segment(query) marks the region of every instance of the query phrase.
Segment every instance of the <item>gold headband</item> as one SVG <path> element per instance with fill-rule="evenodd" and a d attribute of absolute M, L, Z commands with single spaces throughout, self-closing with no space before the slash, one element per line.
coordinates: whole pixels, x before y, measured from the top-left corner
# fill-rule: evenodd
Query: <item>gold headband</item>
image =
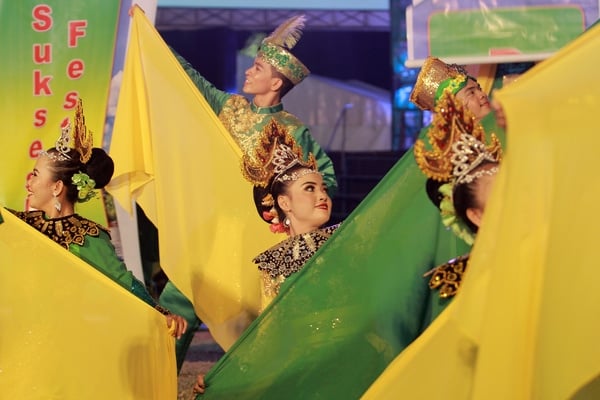
<path fill-rule="evenodd" d="M 462 67 L 455 64 L 447 64 L 435 57 L 428 57 L 424 63 L 418 75 L 413 91 L 411 92 L 409 100 L 423 110 L 433 111 L 436 103 L 436 95 L 441 83 L 451 78 L 464 77 L 465 82 L 468 75 L 466 70 Z"/>

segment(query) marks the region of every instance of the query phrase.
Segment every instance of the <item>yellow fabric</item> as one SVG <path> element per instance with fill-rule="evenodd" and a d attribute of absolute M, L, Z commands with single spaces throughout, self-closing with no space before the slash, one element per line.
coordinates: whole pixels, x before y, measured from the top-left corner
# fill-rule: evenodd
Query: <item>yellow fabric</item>
<path fill-rule="evenodd" d="M 600 107 L 600 82 L 597 76 L 597 66 L 600 61 L 600 26 L 593 28 L 549 59 L 530 70 L 517 81 L 496 93 L 507 115 L 509 137 L 507 153 L 498 176 L 461 290 L 453 302 L 428 330 L 392 363 L 364 395 L 364 399 L 400 398 L 431 399 L 544 399 L 600 398 L 600 347 L 596 344 L 600 333 L 600 292 L 597 286 L 598 258 L 596 248 L 598 241 L 596 231 L 600 221 L 597 205 L 600 198 L 600 183 L 597 179 L 599 139 L 596 116 Z"/>
<path fill-rule="evenodd" d="M 161 260 L 161 266 L 177 288 L 192 300 L 197 314 L 209 328 L 214 338 L 226 350 L 256 315 L 260 306 L 260 275 L 251 261 L 255 255 L 283 238 L 272 234 L 256 212 L 250 183 L 243 179 L 240 168 L 241 152 L 200 93 L 196 89 L 155 29 L 140 10 L 135 8 L 110 152 L 116 164 L 115 177 L 108 189 L 119 203 L 130 210 L 131 199 L 135 199 L 158 228 Z"/>
<path fill-rule="evenodd" d="M 4 399 L 59 399 L 63 400 L 78 399 L 176 399 L 177 385 L 174 339 L 169 336 L 165 317 L 95 269 L 2 208 L 0 213 L 4 221 L 0 225 L 0 280 L 2 284 L 0 292 L 0 397 Z"/>

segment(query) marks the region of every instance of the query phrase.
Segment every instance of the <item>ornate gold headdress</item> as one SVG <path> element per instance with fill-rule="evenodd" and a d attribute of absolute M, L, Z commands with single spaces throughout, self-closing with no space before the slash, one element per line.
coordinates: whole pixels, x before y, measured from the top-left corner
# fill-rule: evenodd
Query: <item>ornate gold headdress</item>
<path fill-rule="evenodd" d="M 74 123 L 74 132 L 70 121 L 67 117 L 61 124 L 61 134 L 54 145 L 58 154 L 49 154 L 43 151 L 42 153 L 55 160 L 64 161 L 71 159 L 69 152 L 71 148 L 71 138 L 73 141 L 73 148 L 79 153 L 81 163 L 86 164 L 91 157 L 93 145 L 93 140 L 92 133 L 88 131 L 85 122 L 85 118 L 83 112 L 82 100 L 79 99 L 75 110 Z"/>
<path fill-rule="evenodd" d="M 461 66 L 454 64 L 447 64 L 435 57 L 428 57 L 424 63 L 418 75 L 413 91 L 411 92 L 409 100 L 423 110 L 434 111 L 436 102 L 441 96 L 443 89 L 447 87 L 454 95 L 467 84 L 468 72 Z"/>
<path fill-rule="evenodd" d="M 485 132 L 480 124 L 475 121 L 475 117 L 449 92 L 445 92 L 439 100 L 431 127 L 428 132 L 428 138 L 432 148 L 431 152 L 425 149 L 425 144 L 421 139 L 416 142 L 414 148 L 415 159 L 419 167 L 426 176 L 437 181 L 452 181 L 456 183 L 468 183 L 480 176 L 482 171 L 472 173 L 483 161 L 500 162 L 502 155 L 502 151 L 500 143 L 496 135 L 492 133 L 489 146 L 485 144 Z"/>
<path fill-rule="evenodd" d="M 318 171 L 315 157 L 311 152 L 307 162 L 303 161 L 303 155 L 302 150 L 288 130 L 273 119 L 264 128 L 258 139 L 254 154 L 254 156 L 245 154 L 242 159 L 242 172 L 245 178 L 255 185 L 266 188 L 271 183 L 277 181 L 291 181 L 296 180 L 306 173 L 313 173 Z M 288 170 L 295 165 L 300 165 L 308 169 L 301 172 L 286 173 Z"/>
<path fill-rule="evenodd" d="M 289 51 L 297 44 L 301 36 L 305 23 L 306 19 L 304 15 L 297 15 L 286 20 L 280 25 L 268 36 L 263 41 L 258 51 L 257 56 L 263 59 L 286 77 L 295 85 L 301 82 L 310 72 L 306 66 Z"/>
<path fill-rule="evenodd" d="M 432 148 L 431 152 L 425 149 L 425 144 L 421 139 L 416 142 L 414 148 L 415 159 L 422 172 L 429 178 L 443 183 L 437 190 L 442 197 L 438 201 L 432 200 L 440 209 L 443 224 L 448 227 L 468 244 L 474 244 L 474 233 L 464 220 L 457 216 L 453 201 L 454 191 L 457 185 L 471 182 L 484 175 L 493 175 L 497 173 L 498 167 L 477 170 L 485 161 L 496 162 L 501 161 L 502 151 L 499 140 L 492 132 L 489 145 L 485 145 L 485 132 L 480 124 L 476 122 L 475 117 L 455 97 L 451 91 L 444 91 L 435 108 L 434 119 L 428 132 L 428 138 Z"/>

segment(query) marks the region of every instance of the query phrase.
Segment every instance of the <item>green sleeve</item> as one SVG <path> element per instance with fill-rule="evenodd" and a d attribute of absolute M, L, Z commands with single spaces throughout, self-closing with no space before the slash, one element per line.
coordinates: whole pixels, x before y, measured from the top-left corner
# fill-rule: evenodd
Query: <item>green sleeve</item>
<path fill-rule="evenodd" d="M 220 113 L 224 104 L 231 96 L 231 94 L 215 88 L 213 84 L 206 80 L 198 71 L 194 69 L 192 65 L 175 51 L 171 49 L 176 58 L 192 81 L 202 94 L 210 106 L 216 114 Z"/>
<path fill-rule="evenodd" d="M 119 284 L 145 302 L 153 307 L 157 304 L 150 294 L 147 291 L 143 283 L 141 283 L 118 257 L 107 233 L 101 231 L 99 237 L 86 236 L 83 247 L 72 243 L 68 249 L 76 255 Z"/>
<path fill-rule="evenodd" d="M 329 197 L 333 198 L 338 189 L 333 163 L 327 154 L 315 140 L 310 133 L 307 127 L 301 126 L 294 131 L 294 136 L 298 144 L 302 147 L 304 158 L 307 159 L 309 153 L 312 153 L 316 158 L 319 171 L 322 173 L 324 181 L 328 188 Z"/>

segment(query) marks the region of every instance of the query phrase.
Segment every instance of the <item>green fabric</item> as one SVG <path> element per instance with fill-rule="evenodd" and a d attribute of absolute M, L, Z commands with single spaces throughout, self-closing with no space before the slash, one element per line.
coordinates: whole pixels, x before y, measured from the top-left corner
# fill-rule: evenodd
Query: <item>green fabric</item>
<path fill-rule="evenodd" d="M 98 237 L 86 235 L 83 247 L 72 243 L 69 247 L 69 251 L 82 259 L 113 280 L 154 308 L 157 303 L 147 291 L 142 283 L 136 279 L 132 272 L 128 270 L 125 264 L 118 258 L 113 245 L 108 234 L 101 230 Z"/>
<path fill-rule="evenodd" d="M 159 304 L 168 309 L 173 313 L 181 316 L 186 319 L 188 323 L 188 327 L 185 333 L 178 339 L 176 339 L 176 356 L 178 372 L 179 373 L 183 364 L 188 349 L 201 322 L 195 313 L 193 305 L 187 297 L 169 280 L 165 286 L 159 298 Z"/>
<path fill-rule="evenodd" d="M 413 154 L 409 151 L 393 168 L 300 272 L 292 276 L 289 283 L 280 294 L 206 376 L 207 393 L 197 398 L 276 399 L 350 399 L 359 397 L 397 354 L 415 339 L 421 331 L 430 293 L 424 273 L 455 256 L 468 252 L 468 247 L 441 226 L 438 209 L 428 200 L 425 190 L 425 178 L 414 162 Z"/>
<path fill-rule="evenodd" d="M 225 92 L 216 88 L 209 82 L 182 57 L 174 51 L 173 52 L 180 64 L 215 112 L 235 139 L 236 135 L 226 121 L 236 118 L 244 122 L 238 125 L 248 126 L 247 121 L 252 121 L 253 125 L 243 132 L 243 138 L 236 138 L 241 141 L 240 146 L 243 152 L 249 149 L 253 149 L 258 135 L 273 118 L 280 124 L 288 128 L 298 144 L 302 147 L 304 158 L 307 159 L 309 152 L 315 156 L 319 170 L 323 175 L 324 182 L 328 187 L 329 194 L 333 199 L 338 187 L 332 161 L 316 140 L 312 136 L 309 129 L 295 116 L 284 110 L 281 103 L 271 107 L 257 107 L 251 102 L 241 96 Z"/>
<path fill-rule="evenodd" d="M 358 399 L 394 357 L 411 343 L 448 304 L 449 300 L 439 302 L 439 293 L 429 289 L 424 273 L 456 256 L 468 253 L 471 248 L 442 226 L 439 211 L 429 200 L 425 191 L 425 177 L 417 167 L 410 149 L 300 272 L 290 277 L 278 296 L 205 377 L 206 392 L 197 399 Z M 495 127 L 495 118 L 486 119 L 484 126 Z M 502 141 L 505 134 L 498 132 Z M 423 139 L 427 128 L 420 135 Z"/>
<path fill-rule="evenodd" d="M 188 61 L 172 50 L 173 53 L 185 71 L 202 94 L 212 109 L 222 119 L 229 119 L 223 115 L 230 111 L 232 117 L 238 118 L 246 116 L 255 122 L 248 131 L 242 133 L 247 137 L 242 139 L 241 149 L 254 146 L 255 139 L 267 124 L 273 119 L 290 130 L 296 141 L 301 146 L 305 160 L 311 152 L 315 157 L 319 170 L 322 174 L 330 196 L 333 198 L 338 188 L 332 161 L 312 136 L 309 130 L 298 118 L 284 110 L 281 103 L 271 107 L 258 107 L 241 96 L 232 94 L 218 89 L 201 75 Z M 178 368 L 180 368 L 184 360 L 195 330 L 193 326 L 198 327 L 200 320 L 195 314 L 192 303 L 173 285 L 169 281 L 160 296 L 159 303 L 174 313 L 182 316 L 187 320 L 190 327 L 184 336 L 176 342 L 176 352 Z"/>

